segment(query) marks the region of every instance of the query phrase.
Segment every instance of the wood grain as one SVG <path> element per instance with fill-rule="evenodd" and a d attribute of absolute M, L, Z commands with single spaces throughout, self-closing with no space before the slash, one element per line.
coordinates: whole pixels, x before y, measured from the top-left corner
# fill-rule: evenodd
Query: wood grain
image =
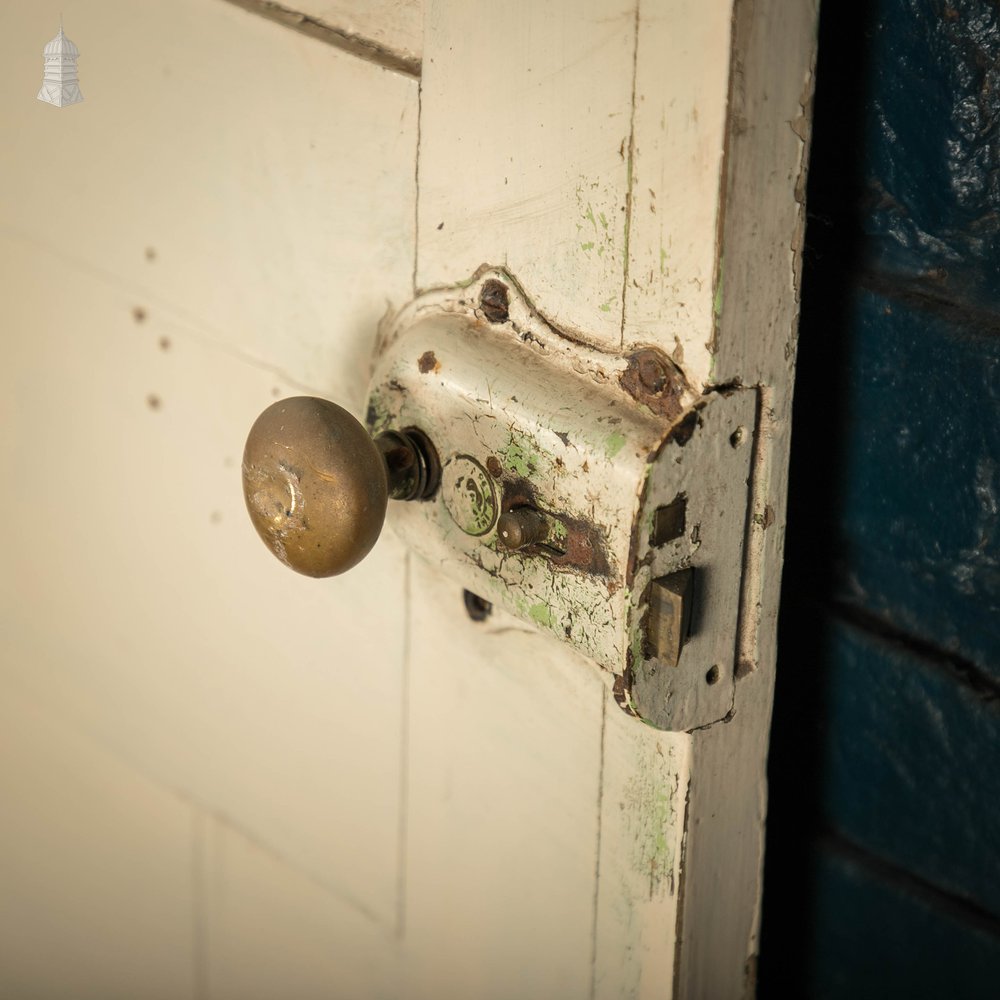
<path fill-rule="evenodd" d="M 595 670 L 569 648 L 530 631 L 499 611 L 485 623 L 474 623 L 465 615 L 461 589 L 414 555 L 411 564 L 407 745 L 409 798 L 406 823 L 405 978 L 412 997 L 472 996 L 500 1000 L 518 995 L 586 996 L 590 985 L 601 766 L 602 683 Z"/>
<path fill-rule="evenodd" d="M 780 592 L 792 386 L 798 315 L 801 240 L 805 221 L 803 202 L 814 60 L 817 5 L 775 0 L 737 0 L 734 11 L 722 218 L 714 379 L 760 385 L 761 398 L 752 477 L 738 656 L 739 670 L 732 721 L 693 734 L 684 895 L 677 996 L 740 996 L 754 989 L 767 791 L 765 772 L 776 654 L 776 627 Z"/>
<path fill-rule="evenodd" d="M 427 3 L 426 44 L 422 84 L 418 222 L 419 230 L 417 285 L 453 284 L 472 274 L 484 262 L 509 268 L 541 311 L 557 328 L 597 345 L 617 348 L 621 339 L 621 308 L 627 226 L 628 164 L 635 38 L 635 8 L 625 0 L 588 0 L 582 3 L 539 4 L 521 0 L 499 11 L 487 3 Z"/>
<path fill-rule="evenodd" d="M 625 343 L 656 343 L 681 366 L 691 384 L 700 389 L 714 379 L 714 329 L 717 300 L 718 243 L 730 68 L 731 3 L 726 0 L 670 0 L 662 2 L 639 1 L 629 208 L 629 231 L 623 329 Z"/>
<path fill-rule="evenodd" d="M 84 103 L 65 110 L 16 97 L 41 68 L 40 49 L 60 22 L 56 4 L 4 8 L 0 15 L 7 36 L 24 40 L 1 69 L 4 127 L 21 135 L 21 144 L 4 148 L 0 235 L 9 343 L 2 371 L 0 454 L 32 488 L 5 492 L 3 519 L 25 526 L 10 541 L 0 576 L 3 670 L 69 723 L 88 732 L 137 770 L 193 799 L 370 918 L 393 926 L 396 914 L 400 775 L 398 736 L 387 741 L 360 705 L 379 704 L 379 725 L 400 732 L 404 616 L 401 548 L 389 533 L 355 575 L 317 585 L 287 572 L 263 550 L 248 523 L 240 490 L 240 457 L 247 429 L 264 406 L 305 386 L 357 410 L 364 397 L 372 341 L 387 299 L 402 302 L 412 284 L 416 84 L 222 2 L 143 0 L 106 17 L 82 6 L 62 8 L 67 31 L 79 47 Z"/>
<path fill-rule="evenodd" d="M 0 795 L 4 804 L 0 834 L 0 992 L 5 996 L 57 996 L 182 998 L 195 996 L 197 946 L 190 922 L 197 895 L 192 870 L 192 809 L 182 799 L 135 773 L 133 769 L 48 714 L 33 698 L 4 678 L 0 682 Z"/>
<path fill-rule="evenodd" d="M 421 104 L 417 285 L 459 282 L 485 261 L 508 267 L 543 314 L 565 331 L 611 351 L 621 345 L 637 17 L 634 8 L 615 3 L 518 5 L 499 21 L 489 5 L 444 0 L 428 5 Z M 530 880 L 528 912 L 506 903 L 488 916 L 495 940 L 518 942 L 517 965 L 537 969 L 542 983 L 558 972 L 565 992 L 608 996 L 671 995 L 674 969 L 674 933 L 687 775 L 686 738 L 655 733 L 621 713 L 593 671 L 568 648 L 505 623 L 502 643 L 480 630 L 474 669 L 456 675 L 451 664 L 466 628 L 441 617 L 459 598 L 431 585 L 416 561 L 412 607 L 416 622 L 439 621 L 432 652 L 412 647 L 411 706 L 422 704 L 431 683 L 449 718 L 504 678 L 512 693 L 505 698 L 504 731 L 517 732 L 550 698 L 557 682 L 564 705 L 551 704 L 544 727 L 528 744 L 535 760 L 547 763 L 519 778 L 518 798 L 528 803 L 548 797 L 577 830 L 569 859 L 580 859 L 575 873 L 546 861 L 548 848 L 533 844 L 515 878 Z M 422 900 L 433 893 L 458 928 L 472 903 L 440 895 L 449 873 L 443 858 L 428 869 L 438 880 L 409 888 Z M 588 921 L 548 919 L 546 934 L 526 940 L 521 924 L 560 906 L 551 895 L 588 914 Z M 446 729 L 410 744 L 410 768 L 426 773 L 428 754 L 445 767 L 438 744 L 450 738 Z M 487 780 L 504 767 L 522 775 L 520 739 L 481 761 Z M 507 859 L 509 830 L 477 826 L 476 849 Z M 442 831 L 450 814 L 460 830 L 469 791 L 439 805 Z M 475 952 L 509 994 L 518 970 Z M 555 848 L 568 834 L 540 811 L 537 820 Z M 478 730 L 500 724 L 484 711 L 467 739 L 482 740 Z M 450 968 L 436 979 L 425 969 L 427 983 L 451 984 L 447 976 L 473 975 Z M 579 976 L 584 953 L 592 956 L 586 979 Z M 491 988 L 476 980 L 458 978 L 465 987 Z M 558 971 L 574 952 L 572 972 Z M 494 760 L 494 754 L 511 756 L 509 766 Z"/>

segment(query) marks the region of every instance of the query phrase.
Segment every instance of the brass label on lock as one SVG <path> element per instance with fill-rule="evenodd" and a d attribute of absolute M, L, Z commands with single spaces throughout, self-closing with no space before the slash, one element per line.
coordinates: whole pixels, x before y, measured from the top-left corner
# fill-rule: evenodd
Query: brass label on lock
<path fill-rule="evenodd" d="M 463 532 L 471 536 L 482 536 L 491 530 L 496 522 L 498 514 L 498 503 L 492 478 L 480 463 L 468 455 L 457 455 L 448 461 L 442 470 L 441 487 L 442 500 L 451 517 Z"/>

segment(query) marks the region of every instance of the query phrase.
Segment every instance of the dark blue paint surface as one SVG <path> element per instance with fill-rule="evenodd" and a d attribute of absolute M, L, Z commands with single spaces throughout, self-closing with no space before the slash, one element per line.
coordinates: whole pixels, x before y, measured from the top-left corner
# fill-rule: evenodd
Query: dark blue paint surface
<path fill-rule="evenodd" d="M 815 921 L 806 944 L 809 971 L 801 993 L 790 994 L 828 1000 L 886 1000 L 893 997 L 909 1000 L 986 1000 L 1000 993 L 996 980 L 1000 966 L 1000 940 L 976 919 L 930 894 L 913 890 L 848 852 L 841 852 L 820 846 L 813 856 L 809 870 L 814 891 Z"/>
<path fill-rule="evenodd" d="M 832 619 L 827 630 L 827 664 L 822 702 L 823 754 L 818 777 L 822 789 L 821 814 L 825 827 L 874 855 L 963 900 L 1000 917 L 1000 812 L 992 804 L 1000 801 L 1000 701 L 985 697 L 952 675 L 944 664 L 920 658 L 905 645 L 872 635 L 869 631 Z"/>
<path fill-rule="evenodd" d="M 865 63 L 870 73 L 865 110 L 865 133 L 860 151 L 866 194 L 862 205 L 864 230 L 870 237 L 868 250 L 881 270 L 922 279 L 928 291 L 953 298 L 960 297 L 995 306 L 1000 300 L 1000 83 L 1000 6 L 985 0 L 882 0 L 869 6 L 860 21 L 867 38 Z"/>
<path fill-rule="evenodd" d="M 860 290 L 854 294 L 845 335 L 846 420 L 842 426 L 841 504 L 838 514 L 841 547 L 836 556 L 838 596 L 887 619 L 894 625 L 978 664 L 1000 683 L 1000 339 L 902 298 Z"/>
<path fill-rule="evenodd" d="M 793 433 L 776 696 L 769 765 L 770 785 L 759 984 L 761 997 L 1000 997 L 1000 3 L 989 0 L 824 0 L 821 16 Z"/>

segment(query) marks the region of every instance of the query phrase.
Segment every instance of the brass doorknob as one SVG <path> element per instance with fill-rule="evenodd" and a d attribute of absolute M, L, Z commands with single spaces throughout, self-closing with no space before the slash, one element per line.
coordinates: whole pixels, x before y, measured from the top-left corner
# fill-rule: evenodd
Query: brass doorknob
<path fill-rule="evenodd" d="M 314 577 L 334 576 L 354 567 L 372 549 L 381 531 L 389 498 L 411 500 L 427 498 L 437 489 L 438 457 L 426 436 L 414 428 L 386 432 L 373 439 L 354 415 L 331 401 L 313 397 L 294 397 L 274 403 L 261 413 L 248 434 L 242 465 L 244 495 L 252 523 L 264 542 L 278 559 L 297 572 Z"/>

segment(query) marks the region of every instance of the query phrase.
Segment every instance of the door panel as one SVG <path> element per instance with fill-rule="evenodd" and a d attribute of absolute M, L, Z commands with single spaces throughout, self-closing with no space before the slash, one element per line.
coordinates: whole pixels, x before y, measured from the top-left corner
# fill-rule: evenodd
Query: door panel
<path fill-rule="evenodd" d="M 376 1000 L 393 1000 L 403 995 L 393 929 L 388 929 L 302 872 L 291 870 L 283 858 L 214 817 L 204 817 L 196 829 L 195 869 L 199 880 L 201 906 L 198 912 L 199 994 L 217 1000 L 273 1000 L 277 997 L 364 997 Z"/>
<path fill-rule="evenodd" d="M 485 263 L 507 267 L 546 318 L 562 331 L 615 350 L 621 341 L 622 256 L 627 237 L 628 151 L 635 39 L 635 9 L 627 0 L 595 0 L 574 4 L 571 15 L 561 5 L 524 2 L 506 7 L 502 19 L 490 7 L 457 1 L 426 4 L 425 52 L 422 83 L 419 170 L 417 284 L 422 287 L 456 283 Z"/>
<path fill-rule="evenodd" d="M 588 663 L 554 643 L 545 642 L 499 610 L 485 623 L 473 623 L 463 612 L 461 590 L 414 556 L 410 568 L 412 620 L 409 640 L 406 907 L 407 981 L 415 997 L 586 996 L 590 987 L 601 753 L 601 721 L 604 685 Z"/>
<path fill-rule="evenodd" d="M 0 700 L 0 799 L 3 803 L 0 872 L 0 980 L 4 996 L 33 997 L 125 998 L 139 996 L 168 1000 L 193 994 L 196 940 L 190 923 L 195 904 L 190 847 L 193 811 L 184 800 L 148 780 L 80 734 L 51 719 L 28 699 L 5 683 Z"/>
<path fill-rule="evenodd" d="M 320 587 L 285 572 L 259 549 L 240 497 L 240 454 L 246 431 L 259 409 L 305 384 L 357 408 L 363 397 L 374 330 L 388 298 L 405 299 L 412 277 L 416 84 L 224 3 L 148 3 L 116 9 L 62 8 L 80 49 L 84 104 L 60 111 L 38 102 L 5 97 L 4 110 L 22 145 L 7 144 L 2 221 L 6 316 L 2 444 L 4 464 L 32 487 L 6 494 L 4 519 L 26 526 L 10 539 L 2 576 L 5 673 L 150 777 L 216 813 L 369 915 L 391 926 L 396 916 L 403 620 L 402 549 L 390 532 L 356 575 Z M 4 68 L 3 93 L 17 96 L 38 75 L 40 47 L 58 27 L 59 8 L 22 5 L 4 11 L 6 36 L 24 40 Z"/>
<path fill-rule="evenodd" d="M 153 317 L 137 329 L 130 315 L 132 297 L 52 258 L 4 240 L 4 275 L 19 292 L 6 313 L 11 340 L 1 378 L 5 409 L 2 461 L 32 484 L 5 497 L 5 518 L 25 526 L 8 541 L 2 590 L 5 673 L 154 779 L 220 814 L 317 879 L 391 923 L 395 913 L 399 778 L 399 737 L 386 741 L 382 726 L 399 733 L 403 632 L 402 547 L 390 535 L 355 575 L 323 588 L 290 574 L 260 549 L 244 512 L 239 483 L 240 441 L 258 409 L 289 388 L 270 373 L 184 335 L 183 329 Z M 379 723 L 356 706 L 379 704 Z M 348 765 L 355 754 L 365 756 L 365 770 Z M 381 655 L 370 655 L 377 634 Z"/>
<path fill-rule="evenodd" d="M 126 289 L 151 319 L 166 313 L 193 336 L 270 367 L 299 387 L 325 391 L 359 408 L 364 395 L 375 328 L 389 301 L 398 305 L 411 295 L 413 264 L 417 83 L 219 0 L 139 0 L 105 5 L 5 4 L 0 23 L 12 42 L 3 69 L 5 125 L 19 140 L 0 149 L 0 173 L 6 181 L 0 225 Z M 58 27 L 60 10 L 79 47 L 83 103 L 61 113 L 31 99 L 41 77 L 40 48 Z"/>

